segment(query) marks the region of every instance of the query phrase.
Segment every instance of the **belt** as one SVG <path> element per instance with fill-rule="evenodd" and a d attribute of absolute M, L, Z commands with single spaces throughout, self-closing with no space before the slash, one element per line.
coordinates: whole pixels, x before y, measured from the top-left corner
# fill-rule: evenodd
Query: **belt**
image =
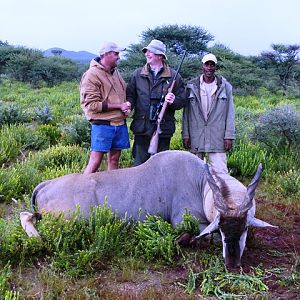
<path fill-rule="evenodd" d="M 100 120 L 99 120 L 91 120 L 91 124 L 96 125 L 103 125 L 118 126 L 124 125 L 126 122 L 125 120 L 117 122 L 117 121 Z"/>

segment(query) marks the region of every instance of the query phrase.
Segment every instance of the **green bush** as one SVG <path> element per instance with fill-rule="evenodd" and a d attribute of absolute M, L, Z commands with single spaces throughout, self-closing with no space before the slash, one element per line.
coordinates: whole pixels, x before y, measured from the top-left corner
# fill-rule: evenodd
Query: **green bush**
<path fill-rule="evenodd" d="M 0 272 L 0 300 L 19 300 L 20 298 L 19 292 L 11 290 L 12 273 L 11 268 L 9 263 L 7 263 L 2 269 Z"/>
<path fill-rule="evenodd" d="M 20 153 L 22 146 L 20 139 L 18 136 L 18 133 L 15 129 L 18 127 L 12 126 L 8 126 L 6 125 L 1 128 L 0 133 L 0 163 L 1 165 L 15 159 Z"/>
<path fill-rule="evenodd" d="M 9 263 L 8 262 L 5 266 L 1 266 L 0 277 L 0 299 L 4 299 L 3 298 L 2 296 L 6 293 L 5 292 L 10 289 L 10 285 L 9 283 L 11 279 L 12 275 L 11 268 Z"/>
<path fill-rule="evenodd" d="M 0 244 L 1 249 L 0 256 L 2 262 L 9 262 L 13 265 L 29 264 L 37 260 L 41 254 L 45 255 L 45 249 L 43 243 L 40 239 L 35 237 L 31 238 L 28 238 L 19 221 L 18 217 L 14 216 L 13 218 L 8 221 L 6 220 L 0 219 L 0 227 L 1 231 Z"/>
<path fill-rule="evenodd" d="M 80 146 L 88 148 L 90 144 L 90 125 L 89 123 L 84 116 L 80 115 L 73 115 L 75 116 L 70 116 L 66 121 L 69 123 L 61 124 L 60 126 L 62 133 L 62 143 L 65 145 L 80 145 Z"/>
<path fill-rule="evenodd" d="M 187 209 L 185 213 L 183 216 L 183 222 L 180 224 L 176 226 L 175 231 L 178 236 L 179 236 L 183 233 L 188 233 L 193 236 L 198 235 L 200 230 L 199 228 L 200 222 L 200 220 L 191 215 L 191 214 Z"/>
<path fill-rule="evenodd" d="M 254 111 L 249 108 L 245 108 L 238 106 L 240 107 L 236 107 L 235 117 L 236 137 L 236 141 L 242 139 L 244 139 L 250 136 L 252 132 L 254 127 L 253 122 L 257 117 L 257 115 Z"/>
<path fill-rule="evenodd" d="M 232 176 L 239 176 L 246 177 L 253 176 L 255 173 L 259 164 L 262 163 L 264 168 L 268 168 L 273 162 L 273 157 L 264 150 L 257 144 L 254 144 L 249 140 L 245 138 L 244 140 L 238 140 L 234 145 L 233 150 L 229 153 L 227 161 L 228 167 Z"/>
<path fill-rule="evenodd" d="M 37 150 L 44 149 L 58 142 L 60 136 L 60 132 L 58 128 L 50 125 L 31 126 L 25 125 L 4 125 L 0 130 L 0 164 L 11 162 L 17 158 L 20 154 L 22 159 L 26 156 L 22 153 L 26 150 Z"/>
<path fill-rule="evenodd" d="M 178 246 L 175 241 L 176 237 L 176 234 L 171 224 L 163 220 L 161 217 L 157 216 L 148 215 L 145 221 L 142 222 L 140 221 L 137 226 L 134 233 L 137 240 L 136 249 L 136 255 L 138 256 L 142 255 L 148 260 L 152 260 L 160 258 L 168 262 L 173 262 L 174 255 L 179 251 Z"/>
<path fill-rule="evenodd" d="M 297 168 L 300 169 L 300 165 L 299 154 L 291 151 L 288 149 L 282 149 L 282 152 L 278 155 L 272 155 L 273 159 L 269 165 L 268 164 L 268 168 L 266 171 L 273 174 L 282 172 L 286 172 L 293 168 Z"/>
<path fill-rule="evenodd" d="M 45 170 L 47 168 L 66 167 L 70 167 L 75 164 L 81 164 L 83 167 L 87 159 L 87 152 L 82 148 L 76 145 L 66 146 L 61 145 L 57 145 L 49 148 L 45 150 L 39 152 L 35 154 L 30 154 L 28 158 L 29 163 L 36 168 L 41 171 Z"/>
<path fill-rule="evenodd" d="M 296 204 L 296 203 L 299 199 L 300 195 L 300 173 L 299 169 L 291 168 L 290 170 L 286 171 L 281 171 L 274 173 L 270 173 L 267 179 L 271 184 L 272 182 L 270 190 L 273 190 L 276 196 L 276 198 L 285 198 L 286 203 L 290 200 Z"/>
<path fill-rule="evenodd" d="M 121 168 L 125 168 L 130 167 L 133 165 L 133 159 L 131 149 L 125 149 L 127 150 L 122 150 L 120 159 L 119 163 L 119 167 Z"/>
<path fill-rule="evenodd" d="M 89 219 L 85 220 L 79 213 L 79 209 L 66 221 L 62 214 L 56 215 L 48 214 L 44 216 L 37 226 L 48 253 L 53 256 L 53 265 L 54 267 L 67 273 L 72 276 L 78 276 L 92 270 L 97 263 L 111 258 L 117 255 L 126 255 L 126 249 L 125 245 L 128 241 L 129 226 L 126 220 L 118 219 L 117 212 L 112 212 L 111 208 L 104 204 L 103 206 L 91 208 Z"/>
<path fill-rule="evenodd" d="M 17 124 L 28 122 L 29 122 L 31 118 L 28 112 L 24 111 L 20 106 L 14 103 L 12 103 L 6 104 L 0 101 L 0 127 L 4 125 Z"/>
<path fill-rule="evenodd" d="M 295 110 L 294 106 L 288 105 L 273 108 L 262 114 L 256 123 L 253 134 L 253 138 L 263 144 L 267 147 L 273 152 L 280 154 L 283 150 L 287 148 L 291 150 L 296 149 L 300 147 L 300 111 Z"/>
<path fill-rule="evenodd" d="M 91 237 L 92 243 L 89 248 L 91 250 L 97 253 L 98 257 L 112 257 L 115 255 L 126 255 L 126 247 L 124 247 L 125 244 L 129 245 L 128 241 L 130 238 L 130 223 L 127 223 L 126 218 L 122 219 L 118 219 L 118 212 L 113 212 L 110 205 L 109 207 L 106 203 L 100 207 L 94 207 L 91 211 L 90 215 L 87 229 L 90 237 Z"/>
<path fill-rule="evenodd" d="M 60 141 L 62 134 L 59 128 L 56 126 L 48 124 L 43 124 L 36 127 L 36 134 L 42 142 L 42 148 L 40 149 L 45 149 L 49 147 L 50 146 L 57 144 Z"/>
<path fill-rule="evenodd" d="M 6 169 L 0 169 L 0 194 L 3 195 L 0 201 L 8 201 L 12 198 L 16 199 L 21 198 L 26 194 L 30 194 L 34 188 L 39 182 L 72 173 L 79 172 L 82 170 L 86 162 L 88 153 L 78 146 L 60 146 L 62 145 L 52 147 L 34 154 L 30 153 L 27 159 L 17 163 Z"/>
<path fill-rule="evenodd" d="M 3 196 L 0 200 L 10 202 L 12 198 L 17 199 L 23 198 L 24 194 L 28 194 L 32 191 L 34 187 L 41 179 L 41 174 L 36 169 L 31 167 L 26 164 L 20 163 L 22 164 L 17 164 L 13 167 L 6 170 L 0 169 L 0 192 Z"/>
<path fill-rule="evenodd" d="M 34 110 L 35 114 L 34 118 L 38 123 L 45 124 L 49 124 L 53 119 L 53 115 L 50 107 L 46 100 L 44 99 L 42 104 L 35 107 Z"/>

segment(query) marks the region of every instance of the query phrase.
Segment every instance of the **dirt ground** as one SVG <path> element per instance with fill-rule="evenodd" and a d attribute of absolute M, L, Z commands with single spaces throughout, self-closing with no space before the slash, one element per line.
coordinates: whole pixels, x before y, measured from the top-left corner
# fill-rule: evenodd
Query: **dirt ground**
<path fill-rule="evenodd" d="M 283 286 L 281 283 L 282 279 L 287 278 L 292 274 L 285 274 L 285 270 L 291 270 L 293 267 L 297 272 L 300 272 L 299 256 L 300 254 L 300 213 L 295 213 L 289 212 L 290 209 L 284 205 L 277 205 L 271 209 L 277 210 L 277 220 L 267 220 L 273 224 L 278 224 L 280 228 L 257 228 L 254 230 L 255 240 L 255 245 L 247 250 L 244 254 L 243 259 L 243 266 L 256 266 L 261 265 L 266 270 L 276 268 L 283 271 L 279 272 L 277 276 L 271 276 L 267 279 L 266 283 L 269 288 L 269 291 L 272 295 L 272 299 L 300 299 L 300 290 L 299 273 L 297 281 L 298 289 L 293 285 Z M 296 260 L 298 260 L 297 266 L 296 264 Z M 259 199 L 257 201 L 259 204 Z"/>

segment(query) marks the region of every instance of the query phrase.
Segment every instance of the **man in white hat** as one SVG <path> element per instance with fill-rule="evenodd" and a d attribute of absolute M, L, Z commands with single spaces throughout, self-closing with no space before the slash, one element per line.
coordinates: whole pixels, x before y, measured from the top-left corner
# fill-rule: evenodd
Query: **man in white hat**
<path fill-rule="evenodd" d="M 167 92 L 175 74 L 175 70 L 171 69 L 167 64 L 166 47 L 164 43 L 158 40 L 154 39 L 147 46 L 142 49 L 145 55 L 146 60 L 146 64 L 134 71 L 129 80 L 126 91 L 127 95 L 127 101 L 131 102 L 132 110 L 134 111 L 132 124 L 130 128 L 134 135 L 133 155 L 134 159 L 134 166 L 139 165 L 149 159 L 150 155 L 148 151 L 149 146 L 152 135 L 156 127 L 157 109 L 161 100 L 165 99 L 169 104 L 160 127 L 163 132 L 159 135 L 158 152 L 168 150 L 170 146 L 170 141 L 172 136 L 175 131 L 175 118 L 174 116 L 175 110 L 181 109 L 186 103 L 184 95 L 184 84 L 181 76 L 178 74 L 173 92 Z"/>
<path fill-rule="evenodd" d="M 83 173 L 93 173 L 97 171 L 101 164 L 104 154 L 108 153 L 108 163 L 107 170 L 117 169 L 119 165 L 119 159 L 121 154 L 121 150 L 130 148 L 128 130 L 125 119 L 130 112 L 130 103 L 126 101 L 126 85 L 121 75 L 117 69 L 117 63 L 119 59 L 119 52 L 124 51 L 126 48 L 121 48 L 112 42 L 106 42 L 100 47 L 99 56 L 91 61 L 89 69 L 83 75 L 80 84 L 80 103 L 87 119 L 91 124 L 91 149 L 89 161 Z"/>
<path fill-rule="evenodd" d="M 212 168 L 218 173 L 228 173 L 227 165 L 226 152 L 231 149 L 235 138 L 235 116 L 232 90 L 232 86 L 224 77 L 215 75 L 217 63 L 217 59 L 215 55 L 208 53 L 202 59 L 202 68 L 203 74 L 189 81 L 186 88 L 186 94 L 189 101 L 183 112 L 182 132 L 183 144 L 186 149 L 203 159 L 205 153 L 208 153 L 208 158 Z"/>

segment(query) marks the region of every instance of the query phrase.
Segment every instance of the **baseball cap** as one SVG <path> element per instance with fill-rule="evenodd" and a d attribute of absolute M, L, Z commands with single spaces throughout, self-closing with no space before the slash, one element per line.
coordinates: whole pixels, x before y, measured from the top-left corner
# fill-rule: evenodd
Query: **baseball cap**
<path fill-rule="evenodd" d="M 216 65 L 217 63 L 217 59 L 215 55 L 210 53 L 205 55 L 204 56 L 202 59 L 202 63 L 204 64 L 209 61 L 211 61 L 215 63 Z"/>
<path fill-rule="evenodd" d="M 105 53 L 111 52 L 111 51 L 115 52 L 119 52 L 127 50 L 125 49 L 127 48 L 122 48 L 117 45 L 116 43 L 112 42 L 105 42 L 101 47 L 99 53 L 101 55 Z"/>
<path fill-rule="evenodd" d="M 141 50 L 145 53 L 148 50 L 154 53 L 154 54 L 158 54 L 163 55 L 167 60 L 166 53 L 166 45 L 162 42 L 156 39 L 154 39 L 148 44 L 149 45 L 145 47 Z"/>

